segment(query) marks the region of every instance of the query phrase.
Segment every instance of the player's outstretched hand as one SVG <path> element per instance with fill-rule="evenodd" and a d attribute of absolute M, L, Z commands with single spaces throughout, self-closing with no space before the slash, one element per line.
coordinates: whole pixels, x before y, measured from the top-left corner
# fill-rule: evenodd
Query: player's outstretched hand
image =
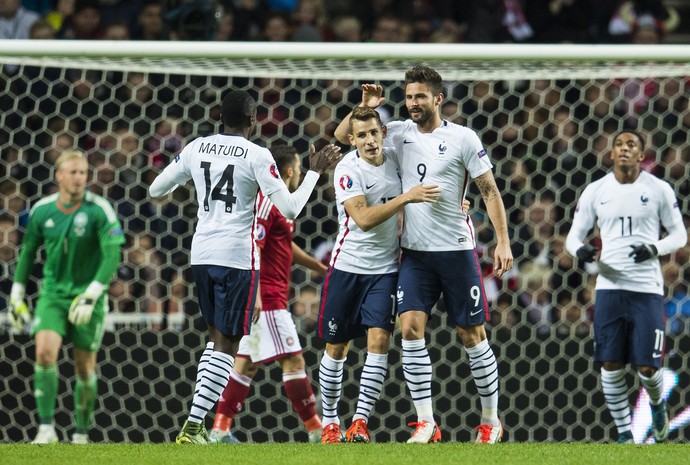
<path fill-rule="evenodd" d="M 333 168 L 341 159 L 340 147 L 332 144 L 327 145 L 318 152 L 316 152 L 315 145 L 311 144 L 309 159 L 310 169 L 320 174 Z"/>
<path fill-rule="evenodd" d="M 417 203 L 424 202 L 435 203 L 438 199 L 441 193 L 440 188 L 436 185 L 422 185 L 420 184 L 408 190 L 407 195 L 410 203 Z"/>
<path fill-rule="evenodd" d="M 27 305 L 23 299 L 11 299 L 9 303 L 8 314 L 10 322 L 17 330 L 22 331 L 26 325 L 30 323 L 31 319 L 31 314 Z"/>
<path fill-rule="evenodd" d="M 590 263 L 595 261 L 595 257 L 597 253 L 597 248 L 589 244 L 585 244 L 576 251 L 576 255 L 579 260 L 586 263 Z"/>
<path fill-rule="evenodd" d="M 362 102 L 360 106 L 365 107 L 376 108 L 382 104 L 385 99 L 382 97 L 383 89 L 381 85 L 369 84 L 362 84 Z"/>
<path fill-rule="evenodd" d="M 641 244 L 636 246 L 632 245 L 630 246 L 632 249 L 628 256 L 634 258 L 634 263 L 640 263 L 647 260 L 655 257 L 658 255 L 658 251 L 656 247 L 652 244 Z"/>

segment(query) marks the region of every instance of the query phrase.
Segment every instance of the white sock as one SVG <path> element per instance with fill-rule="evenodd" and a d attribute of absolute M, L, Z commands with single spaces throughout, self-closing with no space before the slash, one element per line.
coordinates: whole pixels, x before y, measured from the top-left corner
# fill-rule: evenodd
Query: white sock
<path fill-rule="evenodd" d="M 465 349 L 469 357 L 470 369 L 479 394 L 482 407 L 481 424 L 491 424 L 495 426 L 499 425 L 498 414 L 498 390 L 499 384 L 497 360 L 486 338 L 474 347 Z"/>
<path fill-rule="evenodd" d="M 602 386 L 607 406 L 613 418 L 619 434 L 624 432 L 631 431 L 631 411 L 628 398 L 628 388 L 625 381 L 625 371 L 622 369 L 612 371 L 608 371 L 602 368 L 601 373 Z"/>
<path fill-rule="evenodd" d="M 221 395 L 228 382 L 234 363 L 234 359 L 231 355 L 217 351 L 213 351 L 207 363 L 204 371 L 201 375 L 200 380 L 196 387 L 192 405 L 188 419 L 191 422 L 203 424 L 206 415 L 213 407 Z"/>
<path fill-rule="evenodd" d="M 341 394 L 343 375 L 343 368 L 346 359 L 338 360 L 331 358 L 328 354 L 324 352 L 319 369 L 319 381 L 322 404 L 323 415 L 322 424 L 324 427 L 329 424 L 340 424 L 338 413 L 338 406 Z"/>
<path fill-rule="evenodd" d="M 353 420 L 361 419 L 368 420 L 371 411 L 380 397 L 388 366 L 388 354 L 378 354 L 369 352 L 360 376 L 360 388 L 356 411 Z"/>
<path fill-rule="evenodd" d="M 638 372 L 638 375 L 642 384 L 646 390 L 649 395 L 650 400 L 650 404 L 657 405 L 663 401 L 663 375 L 661 370 L 657 370 L 655 374 L 650 377 L 646 377 Z"/>
<path fill-rule="evenodd" d="M 434 423 L 431 391 L 432 371 L 431 363 L 424 339 L 414 340 L 402 340 L 402 341 L 403 352 L 402 359 L 403 370 L 407 385 L 415 407 L 417 412 L 418 422 L 425 421 Z"/>

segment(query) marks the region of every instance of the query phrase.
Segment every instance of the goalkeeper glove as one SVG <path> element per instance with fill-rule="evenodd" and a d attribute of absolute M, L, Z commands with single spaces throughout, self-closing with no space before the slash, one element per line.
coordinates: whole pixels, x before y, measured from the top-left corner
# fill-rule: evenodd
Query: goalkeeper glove
<path fill-rule="evenodd" d="M 15 283 L 12 286 L 9 303 L 8 314 L 10 322 L 17 330 L 22 331 L 26 325 L 31 322 L 31 314 L 27 305 L 24 301 L 25 287 L 23 284 Z"/>
<path fill-rule="evenodd" d="M 652 244 L 641 244 L 636 246 L 631 245 L 632 250 L 628 256 L 630 257 L 634 257 L 634 262 L 639 263 L 655 257 L 658 255 L 658 251 L 656 247 Z"/>
<path fill-rule="evenodd" d="M 74 298 L 69 309 L 68 318 L 69 322 L 75 325 L 87 324 L 91 319 L 95 305 L 98 299 L 106 286 L 94 280 L 83 293 Z"/>
<path fill-rule="evenodd" d="M 587 263 L 594 262 L 597 251 L 596 247 L 591 245 L 587 244 L 581 247 L 576 251 L 576 255 L 579 260 Z"/>

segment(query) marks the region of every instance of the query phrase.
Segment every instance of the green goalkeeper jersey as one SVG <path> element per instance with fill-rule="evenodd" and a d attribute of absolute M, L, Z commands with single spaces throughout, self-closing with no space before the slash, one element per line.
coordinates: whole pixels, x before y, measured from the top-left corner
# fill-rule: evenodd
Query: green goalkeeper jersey
<path fill-rule="evenodd" d="M 73 205 L 61 205 L 58 201 L 58 194 L 54 194 L 40 201 L 32 207 L 15 274 L 15 282 L 26 284 L 39 246 L 43 243 L 45 250 L 45 260 L 41 292 L 59 296 L 74 296 L 82 293 L 91 282 L 95 280 L 107 285 L 112 278 L 120 262 L 120 247 L 125 241 L 122 228 L 113 208 L 104 198 L 87 191 L 82 201 Z"/>

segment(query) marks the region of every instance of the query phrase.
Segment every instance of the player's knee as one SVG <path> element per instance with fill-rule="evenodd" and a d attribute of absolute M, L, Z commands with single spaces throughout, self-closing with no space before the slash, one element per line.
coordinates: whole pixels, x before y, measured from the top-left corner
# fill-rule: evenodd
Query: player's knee
<path fill-rule="evenodd" d="M 349 344 L 330 344 L 330 343 L 326 345 L 326 352 L 332 359 L 337 360 L 341 360 L 345 358 L 347 354 L 348 350 Z"/>
<path fill-rule="evenodd" d="M 279 363 L 280 363 L 283 373 L 302 371 L 305 369 L 305 362 L 303 356 L 300 354 L 280 359 Z"/>

